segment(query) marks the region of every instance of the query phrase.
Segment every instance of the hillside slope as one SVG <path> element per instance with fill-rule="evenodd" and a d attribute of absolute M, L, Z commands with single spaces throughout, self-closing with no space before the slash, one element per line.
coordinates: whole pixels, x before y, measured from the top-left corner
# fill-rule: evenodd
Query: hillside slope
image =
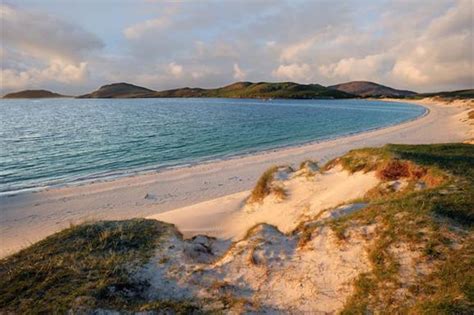
<path fill-rule="evenodd" d="M 419 98 L 430 97 L 438 97 L 446 99 L 454 99 L 458 98 L 463 99 L 474 99 L 474 89 L 464 89 L 466 90 L 445 91 L 441 92 L 425 93 L 418 94 L 414 97 L 421 97 Z"/>
<path fill-rule="evenodd" d="M 122 82 L 120 83 L 115 83 L 107 85 L 102 86 L 97 90 L 90 93 L 83 95 L 77 97 L 79 98 L 133 98 L 150 97 L 155 91 L 142 87 L 127 83 Z"/>
<path fill-rule="evenodd" d="M 273 83 L 261 82 L 257 83 L 247 82 L 238 82 L 224 87 L 213 89 L 194 89 L 186 88 L 157 92 L 154 97 L 215 97 L 238 98 L 275 98 L 298 99 L 331 98 L 350 98 L 354 95 L 344 92 L 329 89 L 317 84 L 299 84 L 291 82 Z"/>
<path fill-rule="evenodd" d="M 389 87 L 372 82 L 366 81 L 350 81 L 352 82 L 343 83 L 327 87 L 330 89 L 341 91 L 362 97 L 403 97 L 416 95 L 417 93 L 412 91 L 404 90 L 400 90 Z"/>
<path fill-rule="evenodd" d="M 2 98 L 9 99 L 25 99 L 44 98 L 52 98 L 69 97 L 64 95 L 63 95 L 46 90 L 23 90 L 25 91 L 21 91 L 7 94 Z"/>
<path fill-rule="evenodd" d="M 116 83 L 100 87 L 97 91 L 80 96 L 78 98 L 157 98 L 180 97 L 195 97 L 250 98 L 262 98 L 266 99 L 271 98 L 302 99 L 327 98 L 350 98 L 355 96 L 344 92 L 326 88 L 317 84 L 311 84 L 307 85 L 290 82 L 276 83 L 270 83 L 262 82 L 258 83 L 244 82 L 239 82 L 223 87 L 214 89 L 188 88 L 188 87 L 157 92 L 149 89 L 126 83 Z"/>

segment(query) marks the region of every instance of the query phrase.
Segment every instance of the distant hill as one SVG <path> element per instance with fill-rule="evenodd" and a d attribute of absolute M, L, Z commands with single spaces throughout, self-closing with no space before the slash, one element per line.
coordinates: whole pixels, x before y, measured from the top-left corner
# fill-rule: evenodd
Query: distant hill
<path fill-rule="evenodd" d="M 416 95 L 418 97 L 432 97 L 453 98 L 474 98 L 474 89 L 466 89 L 464 90 L 448 91 L 429 93 L 424 93 Z"/>
<path fill-rule="evenodd" d="M 69 97 L 64 95 L 63 95 L 46 90 L 23 90 L 25 91 L 21 91 L 7 94 L 2 98 L 9 99 L 25 99 L 44 98 L 52 98 Z"/>
<path fill-rule="evenodd" d="M 230 85 L 214 89 L 194 89 L 186 88 L 157 92 L 154 97 L 213 97 L 236 98 L 273 98 L 296 99 L 334 98 L 350 98 L 355 96 L 345 92 L 329 89 L 318 84 L 301 84 L 290 82 L 273 83 L 263 82 L 256 83 L 248 82 L 238 82 Z"/>
<path fill-rule="evenodd" d="M 328 98 L 351 98 L 355 96 L 345 92 L 327 88 L 317 84 L 299 84 L 291 82 L 275 83 L 259 82 L 261 83 L 243 82 L 238 82 L 224 87 L 213 89 L 191 88 L 188 87 L 157 92 L 149 89 L 126 83 L 117 83 L 103 86 L 96 91 L 85 95 L 79 96 L 79 98 L 155 98 L 178 97 L 202 97 L 245 98 L 276 98 L 299 99 Z"/>
<path fill-rule="evenodd" d="M 366 81 L 353 81 L 349 82 L 330 86 L 328 88 L 352 94 L 357 96 L 364 97 L 406 97 L 416 95 L 417 93 L 412 91 L 404 90 L 400 90 L 389 87 L 372 82 Z"/>
<path fill-rule="evenodd" d="M 97 90 L 85 95 L 78 96 L 78 98 L 131 98 L 152 97 L 151 95 L 157 91 L 127 83 L 122 82 L 120 83 L 115 83 L 107 85 L 102 86 Z"/>

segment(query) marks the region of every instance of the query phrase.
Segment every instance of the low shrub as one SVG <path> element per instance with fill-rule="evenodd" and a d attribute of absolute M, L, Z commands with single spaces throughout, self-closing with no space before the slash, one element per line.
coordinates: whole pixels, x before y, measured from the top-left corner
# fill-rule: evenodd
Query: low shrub
<path fill-rule="evenodd" d="M 410 176 L 409 167 L 408 163 L 404 161 L 401 161 L 397 159 L 392 159 L 385 163 L 379 168 L 376 171 L 377 177 L 384 181 L 397 180 L 401 178 L 405 178 Z"/>

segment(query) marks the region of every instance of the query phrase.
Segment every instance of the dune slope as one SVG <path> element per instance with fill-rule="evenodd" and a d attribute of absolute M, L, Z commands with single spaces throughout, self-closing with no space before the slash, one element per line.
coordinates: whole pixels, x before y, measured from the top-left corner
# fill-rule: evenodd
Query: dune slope
<path fill-rule="evenodd" d="M 242 237 L 236 234 L 234 241 L 202 235 L 187 239 L 172 225 L 149 219 L 91 223 L 72 228 L 56 234 L 0 262 L 0 311 L 35 310 L 46 312 L 117 310 L 123 311 L 216 312 L 309 312 L 378 313 L 423 312 L 468 314 L 472 308 L 471 292 L 474 286 L 472 264 L 474 253 L 472 228 L 474 221 L 474 146 L 466 144 L 443 144 L 439 145 L 389 145 L 382 148 L 355 150 L 328 163 L 320 169 L 311 160 L 302 164 L 298 171 L 285 167 L 275 168 L 263 178 L 234 213 L 252 218 L 253 213 L 264 212 L 268 222 L 274 220 L 275 225 L 261 222 L 248 229 Z M 341 198 L 341 204 L 336 204 L 333 196 L 347 189 L 339 186 L 370 183 Z M 327 209 L 317 209 L 318 202 L 326 199 L 334 201 Z M 299 209 L 294 202 L 301 199 L 310 206 Z M 326 189 L 312 190 L 307 187 L 323 185 Z M 337 177 L 345 177 L 342 184 Z"/>

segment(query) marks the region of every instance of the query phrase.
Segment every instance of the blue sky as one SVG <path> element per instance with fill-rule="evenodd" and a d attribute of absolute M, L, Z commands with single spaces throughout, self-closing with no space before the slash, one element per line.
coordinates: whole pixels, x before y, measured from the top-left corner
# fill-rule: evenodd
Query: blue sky
<path fill-rule="evenodd" d="M 274 0 L 228 1 L 97 0 L 93 1 L 7 0 L 2 3 L 1 88 L 2 93 L 27 88 L 44 88 L 70 94 L 80 94 L 112 82 L 125 81 L 159 90 L 184 86 L 215 87 L 242 80 L 255 81 L 290 81 L 328 85 L 353 80 L 369 80 L 396 87 L 421 91 L 448 90 L 473 87 L 473 2 L 469 0 L 373 1 Z"/>

